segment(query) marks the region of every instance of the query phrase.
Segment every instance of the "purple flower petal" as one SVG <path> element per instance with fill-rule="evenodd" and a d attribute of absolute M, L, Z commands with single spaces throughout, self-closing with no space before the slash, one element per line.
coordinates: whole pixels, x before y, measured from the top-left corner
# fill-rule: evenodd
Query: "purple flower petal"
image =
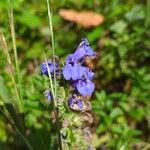
<path fill-rule="evenodd" d="M 52 94 L 50 90 L 46 90 L 44 93 L 45 96 L 48 100 L 49 101 L 53 100 L 52 99 Z"/>
<path fill-rule="evenodd" d="M 91 70 L 87 67 L 85 67 L 84 73 L 84 77 L 89 80 L 92 80 L 94 76 L 94 73 L 91 71 L 93 70 Z"/>
<path fill-rule="evenodd" d="M 49 76 L 48 73 L 48 68 L 51 74 L 52 73 L 54 72 L 54 65 L 52 61 L 51 60 L 47 60 L 47 61 L 41 64 L 40 69 L 41 69 L 41 73 L 47 76 Z M 55 71 L 59 70 L 58 69 L 58 64 L 55 64 Z"/>
<path fill-rule="evenodd" d="M 85 67 L 84 67 L 80 65 L 80 67 L 78 64 L 78 70 L 77 71 L 78 75 L 78 79 L 80 79 L 84 76 L 85 72 Z"/>
<path fill-rule="evenodd" d="M 94 84 L 94 83 L 89 80 L 87 80 L 86 85 L 86 90 L 89 96 L 94 92 L 95 85 Z"/>
<path fill-rule="evenodd" d="M 68 55 L 68 57 L 66 59 L 66 64 L 73 62 L 77 62 L 75 59 L 74 54 L 72 54 Z"/>
<path fill-rule="evenodd" d="M 87 57 L 95 57 L 96 55 L 96 54 L 93 50 L 89 45 L 89 43 L 87 39 L 85 38 L 83 38 L 76 51 L 74 54 L 74 59 L 77 60 L 83 59 Z"/>
<path fill-rule="evenodd" d="M 77 104 L 78 107 L 81 111 L 83 109 L 83 105 L 84 107 L 83 101 L 79 100 L 78 99 Z"/>
<path fill-rule="evenodd" d="M 83 96 L 91 96 L 93 92 L 95 87 L 93 82 L 89 81 L 91 80 L 82 81 L 84 80 L 79 80 L 76 85 L 76 87 L 79 93 Z"/>
<path fill-rule="evenodd" d="M 72 97 L 68 100 L 68 104 L 71 109 L 79 111 L 79 110 L 83 110 L 84 108 L 84 102 L 79 99 L 75 98 L 76 97 Z"/>
<path fill-rule="evenodd" d="M 70 80 L 71 78 L 72 67 L 71 64 L 66 65 L 63 69 L 63 75 L 66 80 Z"/>
<path fill-rule="evenodd" d="M 83 78 L 82 77 L 85 73 L 85 67 L 81 66 L 80 64 L 74 63 L 73 65 L 69 64 L 66 65 L 63 69 L 63 75 L 66 80 L 71 80 L 69 79 L 76 80 Z"/>
<path fill-rule="evenodd" d="M 81 67 L 77 64 L 74 64 L 74 66 L 72 66 L 72 70 L 71 75 L 73 77 L 70 77 L 74 80 L 77 80 L 78 78 L 78 68 Z"/>
<path fill-rule="evenodd" d="M 73 97 L 68 100 L 68 105 L 71 107 L 73 107 L 75 102 L 75 97 L 74 99 Z"/>

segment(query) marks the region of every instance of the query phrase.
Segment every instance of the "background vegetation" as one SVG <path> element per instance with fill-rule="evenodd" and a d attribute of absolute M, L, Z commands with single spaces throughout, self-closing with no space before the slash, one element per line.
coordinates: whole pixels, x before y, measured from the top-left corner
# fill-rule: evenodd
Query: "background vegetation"
<path fill-rule="evenodd" d="M 60 57 L 64 57 L 75 50 L 76 47 L 82 37 L 87 37 L 90 42 L 93 49 L 97 51 L 98 57 L 96 61 L 92 61 L 87 62 L 96 72 L 95 82 L 96 86 L 96 91 L 91 100 L 92 104 L 94 121 L 91 126 L 91 130 L 93 134 L 94 144 L 97 148 L 107 150 L 117 150 L 123 147 L 128 150 L 132 149 L 139 150 L 143 149 L 148 150 L 150 139 L 150 29 L 150 0 L 102 0 L 53 0 L 51 4 L 53 15 L 53 22 L 56 54 Z M 23 79 L 23 87 L 22 93 L 25 105 L 25 113 L 26 125 L 28 129 L 30 140 L 37 150 L 46 150 L 51 148 L 50 141 L 52 141 L 51 133 L 53 129 L 50 124 L 49 108 L 46 101 L 43 96 L 43 92 L 45 85 L 43 79 L 40 75 L 39 66 L 44 59 L 42 51 L 46 51 L 47 56 L 52 55 L 50 44 L 47 10 L 46 1 L 42 0 L 13 0 L 15 27 L 20 68 Z M 64 20 L 59 14 L 60 8 L 70 9 L 74 9 L 78 11 L 88 10 L 102 14 L 104 17 L 104 21 L 101 25 L 87 29 L 78 24 Z M 19 139 L 1 113 L 0 114 L 0 150 L 9 149 L 21 149 L 22 142 Z M 0 0 L 0 28 L 4 33 L 12 54 L 13 52 L 10 42 L 9 18 L 8 17 L 6 1 Z M 7 67 L 6 57 L 0 47 L 0 74 L 3 78 L 12 96 L 14 91 Z M 0 100 L 0 107 L 3 108 L 3 104 Z M 11 55 L 13 60 L 13 55 Z"/>

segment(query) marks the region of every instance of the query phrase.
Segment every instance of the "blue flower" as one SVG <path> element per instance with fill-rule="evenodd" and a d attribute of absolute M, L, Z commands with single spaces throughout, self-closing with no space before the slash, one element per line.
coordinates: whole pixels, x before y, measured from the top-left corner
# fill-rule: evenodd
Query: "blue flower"
<path fill-rule="evenodd" d="M 76 62 L 80 62 L 84 60 L 84 58 L 91 57 L 96 57 L 96 54 L 89 45 L 89 43 L 87 39 L 85 38 L 83 38 L 76 51 L 75 52 L 75 53 L 69 55 L 66 59 L 66 64 L 69 63 Z"/>
<path fill-rule="evenodd" d="M 71 63 L 67 64 L 66 65 L 63 69 L 63 75 L 66 80 L 70 80 L 70 79 L 74 80 L 81 79 L 84 74 L 85 70 L 85 68 L 79 64 L 76 63 L 70 64 Z"/>
<path fill-rule="evenodd" d="M 52 94 L 50 90 L 46 90 L 44 93 L 45 96 L 48 100 L 49 101 L 53 100 L 52 99 Z"/>
<path fill-rule="evenodd" d="M 69 79 L 76 80 L 81 79 L 83 77 L 87 79 L 92 80 L 94 76 L 94 73 L 87 67 L 81 66 L 81 64 L 77 63 L 72 63 L 74 62 L 66 64 L 64 68 L 63 69 L 63 75 L 66 80 L 71 80 Z"/>
<path fill-rule="evenodd" d="M 89 57 L 95 57 L 96 55 L 96 54 L 93 50 L 89 45 L 89 43 L 87 39 L 85 38 L 83 38 L 76 51 L 75 52 L 72 57 L 76 60 L 80 61 L 81 59 L 81 62 L 84 58 Z"/>
<path fill-rule="evenodd" d="M 88 68 L 88 67 L 84 67 L 84 76 L 82 76 L 89 80 L 92 80 L 94 76 L 94 73 L 92 72 L 93 71 Z"/>
<path fill-rule="evenodd" d="M 74 63 L 77 62 L 77 61 L 74 54 L 72 54 L 68 55 L 68 57 L 66 59 L 66 64 L 70 63 Z"/>
<path fill-rule="evenodd" d="M 81 102 L 81 100 L 74 97 L 72 97 L 68 100 L 68 104 L 71 109 L 79 111 L 79 110 L 83 110 L 84 108 L 84 104 L 82 100 Z"/>
<path fill-rule="evenodd" d="M 55 71 L 59 70 L 58 69 L 58 64 L 53 65 L 55 64 L 50 60 L 49 60 L 45 61 L 45 62 L 41 64 L 40 69 L 41 69 L 41 73 L 47 76 L 49 76 L 48 73 L 48 68 L 49 68 L 50 73 L 54 73 L 54 65 L 55 67 Z M 48 67 L 46 66 L 48 65 Z"/>
<path fill-rule="evenodd" d="M 87 79 L 82 80 L 82 79 L 78 81 L 75 85 L 79 93 L 83 96 L 91 96 L 93 92 L 95 87 L 94 83 Z"/>

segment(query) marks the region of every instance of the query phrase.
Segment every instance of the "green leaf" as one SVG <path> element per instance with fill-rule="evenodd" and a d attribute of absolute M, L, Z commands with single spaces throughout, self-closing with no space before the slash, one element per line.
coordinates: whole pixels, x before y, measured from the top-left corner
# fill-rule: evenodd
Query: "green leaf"
<path fill-rule="evenodd" d="M 51 135 L 52 134 L 48 132 L 47 132 L 45 128 L 42 129 L 34 130 L 30 133 L 29 138 L 31 142 L 34 149 L 37 150 L 49 150 L 50 141 L 51 142 L 54 144 L 51 140 L 51 137 L 49 136 L 52 136 L 54 139 L 54 134 Z"/>
<path fill-rule="evenodd" d="M 146 74 L 143 78 L 144 81 L 146 82 L 150 82 L 150 74 Z"/>
<path fill-rule="evenodd" d="M 131 11 L 127 12 L 125 16 L 127 20 L 131 22 L 142 19 L 145 17 L 145 12 L 144 7 L 141 6 L 143 5 L 135 5 L 132 9 Z"/>
<path fill-rule="evenodd" d="M 29 149 L 29 150 L 33 150 L 33 149 L 31 145 L 24 135 L 17 129 L 16 130 L 17 132 L 21 139 L 22 139 Z"/>
<path fill-rule="evenodd" d="M 127 112 L 130 110 L 129 104 L 126 102 L 120 102 L 119 104 L 122 109 Z"/>
<path fill-rule="evenodd" d="M 142 131 L 134 129 L 133 131 L 133 129 L 129 129 L 127 133 L 127 137 L 138 136 L 142 134 Z"/>
<path fill-rule="evenodd" d="M 3 78 L 0 76 L 0 95 L 4 103 L 11 103 L 12 102 L 9 96 L 8 91 L 5 85 L 4 84 Z"/>
<path fill-rule="evenodd" d="M 40 57 L 38 56 L 42 55 L 43 51 L 41 49 L 42 46 L 40 42 L 38 43 L 36 43 L 32 46 L 34 47 L 30 47 L 32 48 L 28 50 L 26 54 L 27 56 L 26 57 L 30 59 L 34 59 Z"/>
<path fill-rule="evenodd" d="M 0 109 L 1 112 L 6 119 L 10 124 L 12 127 L 17 133 L 21 139 L 22 139 L 29 149 L 29 150 L 33 150 L 32 146 L 31 145 L 26 138 L 27 137 L 23 135 L 18 129 L 15 124 L 11 122 L 11 121 L 7 116 L 5 113 L 5 111 L 4 113 L 2 109 Z"/>
<path fill-rule="evenodd" d="M 9 119 L 8 119 L 13 128 L 15 128 L 15 129 L 20 137 L 21 137 L 25 144 L 27 144 L 27 146 L 28 146 L 30 150 L 32 150 L 32 148 L 27 140 L 24 135 L 25 135 L 24 127 L 23 114 L 17 114 L 15 110 L 16 110 L 13 105 L 10 97 L 9 96 L 8 91 L 5 85 L 4 84 L 3 79 L 0 75 L 0 96 L 1 96 L 6 108 L 10 115 L 14 123 L 14 126 Z M 7 117 L 5 114 L 4 116 L 7 118 Z"/>
<path fill-rule="evenodd" d="M 23 115 L 21 114 L 17 114 L 15 110 L 15 109 L 12 104 L 5 103 L 5 106 L 8 111 L 10 115 L 13 120 L 14 123 L 21 133 L 22 131 L 23 135 L 25 133 L 24 128 L 24 123 L 23 125 L 24 120 L 23 122 L 23 116 L 22 118 Z"/>
<path fill-rule="evenodd" d="M 141 107 L 142 108 L 137 108 L 133 109 L 129 112 L 130 116 L 139 121 L 142 120 L 143 116 L 144 118 L 145 113 L 144 109 Z"/>
<path fill-rule="evenodd" d="M 128 52 L 128 48 L 124 45 L 119 44 L 121 45 L 118 47 L 118 52 L 120 56 L 120 57 L 124 57 L 127 53 Z"/>
<path fill-rule="evenodd" d="M 112 119 L 116 118 L 118 116 L 123 115 L 123 112 L 121 108 L 117 107 L 115 108 L 111 111 L 110 116 Z"/>
<path fill-rule="evenodd" d="M 125 32 L 126 26 L 127 28 L 127 23 L 125 21 L 121 20 L 113 24 L 110 28 L 110 30 L 116 33 L 121 34 L 124 32 Z"/>
<path fill-rule="evenodd" d="M 101 123 L 98 127 L 96 131 L 97 133 L 101 133 L 107 130 L 107 126 L 106 125 Z"/>
<path fill-rule="evenodd" d="M 39 26 L 40 26 L 41 22 L 39 21 L 41 21 L 39 17 L 38 17 L 34 14 L 29 11 L 24 11 L 22 15 L 18 15 L 16 18 L 16 20 L 17 20 L 21 23 L 31 28 L 35 28 Z"/>
<path fill-rule="evenodd" d="M 4 84 L 3 79 L 0 75 L 0 96 L 1 96 L 6 108 L 8 111 L 10 115 L 18 129 L 23 132 L 23 128 L 21 127 L 20 120 L 17 116 L 16 112 L 14 111 L 16 110 L 13 105 L 8 93 L 8 91 L 5 85 Z"/>
<path fill-rule="evenodd" d="M 95 40 L 100 38 L 101 37 L 104 30 L 102 27 L 98 27 L 92 31 L 89 33 L 88 33 L 87 37 L 89 41 L 95 41 Z"/>
<path fill-rule="evenodd" d="M 112 127 L 112 132 L 119 134 L 122 134 L 123 132 L 123 131 L 122 127 L 116 124 L 112 125 L 111 129 Z"/>
<path fill-rule="evenodd" d="M 67 135 L 69 140 L 70 140 L 71 145 L 72 144 L 76 142 L 76 141 L 75 135 L 72 128 L 69 128 L 68 131 L 68 135 Z"/>
<path fill-rule="evenodd" d="M 5 122 L 2 121 L 4 120 L 0 120 L 0 141 L 5 142 L 7 141 L 7 132 L 5 126 Z"/>

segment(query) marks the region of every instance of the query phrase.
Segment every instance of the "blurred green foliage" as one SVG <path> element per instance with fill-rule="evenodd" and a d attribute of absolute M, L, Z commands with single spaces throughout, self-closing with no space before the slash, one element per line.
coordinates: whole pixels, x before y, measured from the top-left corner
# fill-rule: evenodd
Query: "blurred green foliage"
<path fill-rule="evenodd" d="M 133 149 L 140 150 L 142 145 L 150 142 L 149 132 L 150 134 L 150 29 L 150 1 L 148 0 L 92 0 L 53 0 L 51 4 L 53 15 L 53 22 L 56 54 L 60 57 L 64 57 L 68 54 L 74 51 L 77 45 L 82 37 L 87 37 L 90 42 L 92 47 L 98 52 L 98 59 L 94 62 L 96 75 L 95 80 L 97 89 L 93 98 L 92 102 L 94 117 L 93 129 L 97 135 L 98 141 L 95 145 L 104 149 L 110 149 L 117 150 L 124 146 L 127 150 Z M 25 113 L 26 125 L 29 130 L 31 140 L 33 145 L 37 146 L 39 150 L 44 149 L 46 150 L 50 148 L 49 141 L 53 140 L 50 133 L 54 129 L 50 125 L 50 117 L 49 115 L 50 109 L 43 97 L 43 90 L 47 86 L 44 80 L 40 75 L 39 66 L 40 62 L 44 60 L 43 55 L 44 50 L 49 57 L 52 53 L 50 45 L 50 40 L 46 1 L 42 0 L 13 0 L 15 27 L 17 38 L 17 44 L 21 69 L 21 73 L 23 76 L 23 96 L 26 107 Z M 97 27 L 89 29 L 84 29 L 79 25 L 63 20 L 58 14 L 59 8 L 64 8 L 80 10 L 90 10 L 104 15 L 105 19 L 104 23 Z M 5 120 L 0 113 L 0 149 L 4 149 L 13 144 L 15 150 L 19 142 L 15 143 L 16 136 Z M 5 34 L 10 49 L 10 53 L 12 53 L 10 41 L 9 18 L 8 19 L 6 0 L 0 0 L 0 28 Z M 9 88 L 9 92 L 13 93 L 12 84 L 6 69 L 6 57 L 0 48 L 0 73 L 3 77 Z M 106 141 L 100 142 L 104 135 L 109 135 Z"/>

